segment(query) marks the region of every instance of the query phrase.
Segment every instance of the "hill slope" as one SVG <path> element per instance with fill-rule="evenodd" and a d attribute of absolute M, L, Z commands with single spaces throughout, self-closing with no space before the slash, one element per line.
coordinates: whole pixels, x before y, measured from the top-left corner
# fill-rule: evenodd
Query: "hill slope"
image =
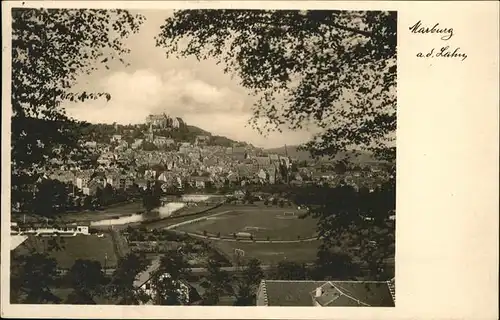
<path fill-rule="evenodd" d="M 82 129 L 81 133 L 83 140 L 93 140 L 99 143 L 110 143 L 112 136 L 118 134 L 122 136 L 122 138 L 131 142 L 136 138 L 144 138 L 149 130 L 149 126 L 145 124 L 129 125 L 94 123 L 89 123 Z M 228 147 L 237 142 L 226 137 L 214 135 L 211 133 L 196 126 L 188 125 L 184 123 L 177 129 L 165 129 L 155 130 L 155 134 L 173 139 L 178 142 L 194 142 L 197 136 L 203 135 L 211 137 L 209 143 L 212 145 L 218 145 Z"/>

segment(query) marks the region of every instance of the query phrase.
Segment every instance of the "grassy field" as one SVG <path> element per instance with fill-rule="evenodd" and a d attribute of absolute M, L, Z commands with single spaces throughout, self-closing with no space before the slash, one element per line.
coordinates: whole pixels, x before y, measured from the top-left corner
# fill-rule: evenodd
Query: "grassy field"
<path fill-rule="evenodd" d="M 71 268 L 75 260 L 80 259 L 96 260 L 100 262 L 103 267 L 112 268 L 116 266 L 117 258 L 114 248 L 112 239 L 109 234 L 104 234 L 104 237 L 79 235 L 74 237 L 61 237 L 57 238 L 41 237 L 30 237 L 21 245 L 15 250 L 21 254 L 26 253 L 31 249 L 34 249 L 38 252 L 46 252 L 52 257 L 56 259 L 60 268 L 65 269 Z M 50 249 L 49 240 L 56 239 L 59 246 L 58 250 Z"/>
<path fill-rule="evenodd" d="M 273 264 L 284 260 L 308 263 L 309 262 L 313 262 L 316 258 L 317 250 L 320 244 L 320 241 L 303 242 L 295 243 L 251 243 L 233 242 L 213 241 L 212 245 L 227 256 L 230 257 L 234 257 L 234 249 L 242 249 L 245 253 L 244 259 L 256 258 L 260 260 L 262 264 L 266 265 Z"/>
<path fill-rule="evenodd" d="M 233 208 L 227 213 L 219 216 L 213 217 L 191 224 L 184 225 L 177 228 L 177 230 L 182 231 L 201 234 L 205 231 L 209 234 L 215 234 L 219 233 L 223 237 L 232 237 L 233 233 L 243 232 L 247 232 L 253 235 L 254 239 L 259 239 L 266 240 L 268 236 L 272 240 L 293 240 L 309 238 L 315 235 L 317 220 L 310 217 L 299 219 L 300 212 L 289 208 L 245 207 Z M 283 212 L 292 212 L 296 212 L 295 216 L 285 216 Z"/>

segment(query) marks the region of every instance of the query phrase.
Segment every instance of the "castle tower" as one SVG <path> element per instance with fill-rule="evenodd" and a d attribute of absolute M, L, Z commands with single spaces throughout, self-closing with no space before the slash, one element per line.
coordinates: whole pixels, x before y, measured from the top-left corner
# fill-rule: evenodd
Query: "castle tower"
<path fill-rule="evenodd" d="M 172 128 L 176 129 L 180 127 L 180 120 L 179 122 L 178 118 L 175 118 L 175 117 L 171 119 L 172 123 L 171 124 Z"/>

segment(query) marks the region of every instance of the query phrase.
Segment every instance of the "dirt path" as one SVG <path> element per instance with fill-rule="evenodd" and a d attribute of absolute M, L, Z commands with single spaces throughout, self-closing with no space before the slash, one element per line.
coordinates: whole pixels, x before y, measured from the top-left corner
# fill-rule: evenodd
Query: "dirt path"
<path fill-rule="evenodd" d="M 129 251 L 128 246 L 126 241 L 117 229 L 111 229 L 110 232 L 115 252 L 118 258 L 121 258 L 127 255 Z"/>

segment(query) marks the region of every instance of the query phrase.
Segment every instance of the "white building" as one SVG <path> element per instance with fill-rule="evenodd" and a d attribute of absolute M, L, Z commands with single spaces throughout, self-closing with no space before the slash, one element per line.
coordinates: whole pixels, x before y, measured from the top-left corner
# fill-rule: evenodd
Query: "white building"
<path fill-rule="evenodd" d="M 92 148 L 96 148 L 97 146 L 97 142 L 95 141 L 88 141 L 83 144 L 87 147 Z"/>
<path fill-rule="evenodd" d="M 72 225 L 57 227 L 50 226 L 20 227 L 12 225 L 11 228 L 11 233 L 22 235 L 48 236 L 53 236 L 57 235 L 64 236 L 88 235 L 90 234 L 88 226 L 78 225 Z"/>
<path fill-rule="evenodd" d="M 141 146 L 142 146 L 144 139 L 135 139 L 131 146 L 131 148 L 136 149 L 140 147 Z"/>
<path fill-rule="evenodd" d="M 117 142 L 121 141 L 122 137 L 121 135 L 117 134 L 116 134 L 112 136 L 111 139 L 112 142 Z"/>

